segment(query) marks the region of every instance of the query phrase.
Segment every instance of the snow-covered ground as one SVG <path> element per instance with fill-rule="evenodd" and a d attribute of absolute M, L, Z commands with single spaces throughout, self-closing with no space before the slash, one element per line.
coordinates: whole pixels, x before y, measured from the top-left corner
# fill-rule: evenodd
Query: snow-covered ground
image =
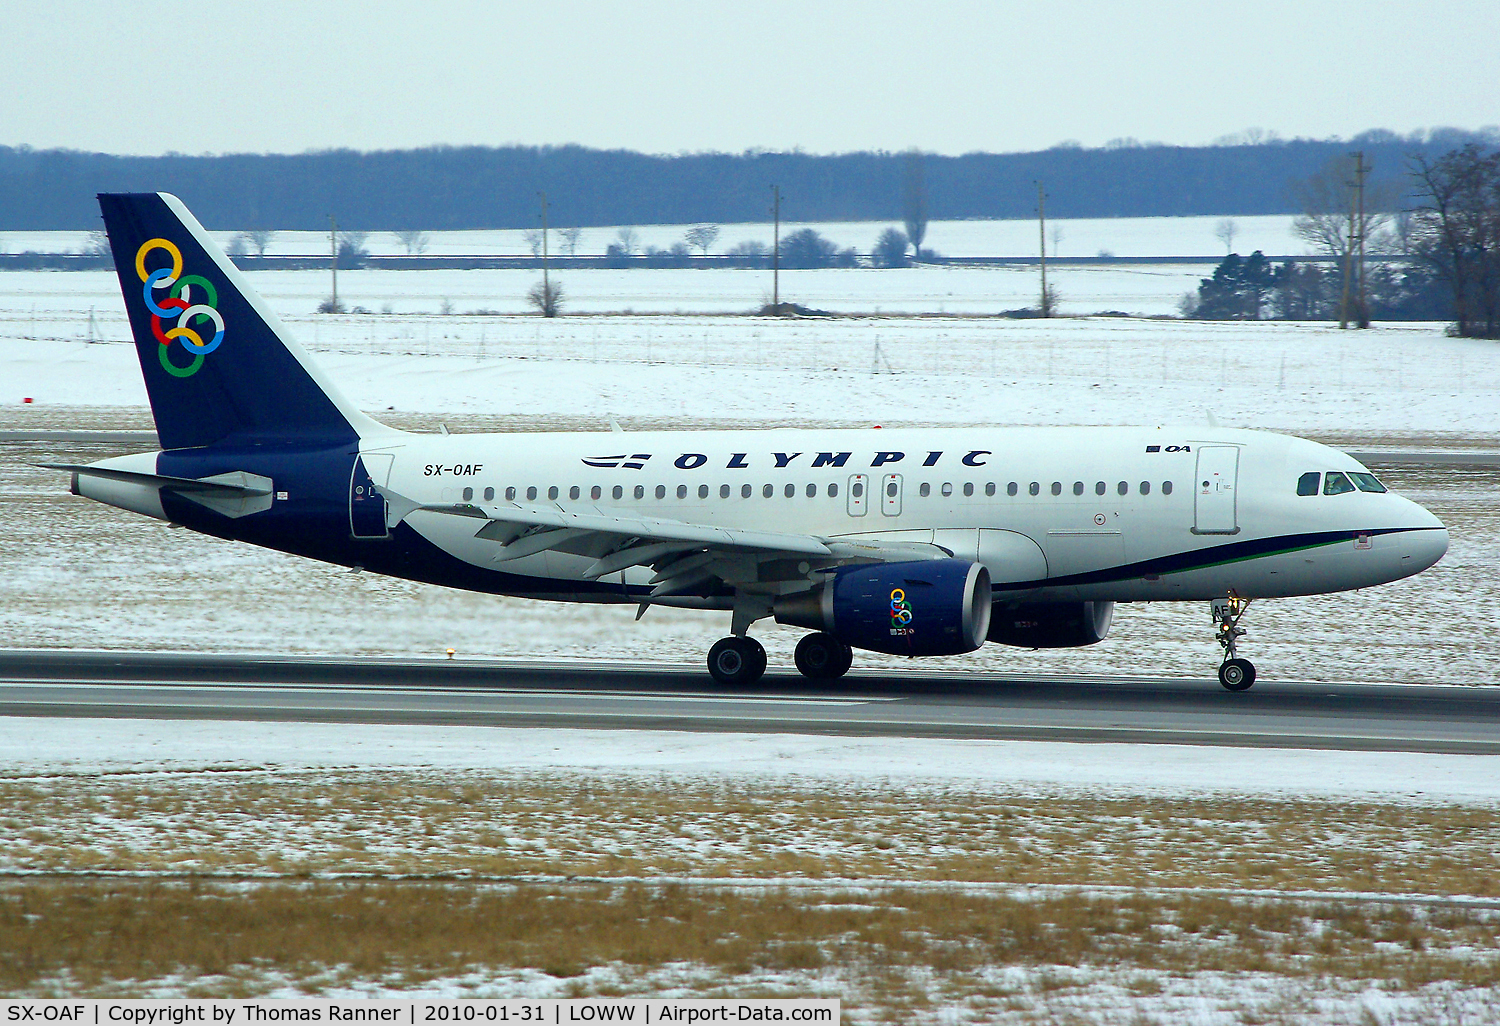
<path fill-rule="evenodd" d="M 769 424 L 1100 424 L 1201 422 L 1209 412 L 1222 424 L 1359 437 L 1430 433 L 1494 438 L 1500 425 L 1500 352 L 1491 342 L 1447 338 L 1440 324 L 1393 324 L 1355 333 L 1329 324 L 1166 321 L 1119 318 L 1067 318 L 1029 322 L 980 317 L 804 319 L 687 316 L 538 318 L 413 315 L 323 317 L 292 314 L 286 320 L 348 396 L 367 410 L 592 419 L 598 424 L 712 420 Z M 0 292 L 0 418 L 20 424 L 49 407 L 146 406 L 133 346 L 84 343 L 90 303 L 110 340 L 128 338 L 123 316 L 103 318 L 121 304 L 113 282 L 101 274 L 92 292 L 51 296 L 33 324 L 25 295 Z M 76 287 L 88 274 L 53 274 L 34 277 Z M 447 276 L 448 271 L 406 274 L 407 286 Z M 271 300 L 278 309 L 297 308 L 284 295 Z M 25 275 L 0 275 L 2 289 Z"/>
<path fill-rule="evenodd" d="M 1051 219 L 1047 227 L 1048 256 L 1091 257 L 1106 253 L 1118 256 L 1215 256 L 1227 251 L 1217 232 L 1221 216 L 1074 219 Z M 930 221 L 922 246 L 948 256 L 1034 256 L 1039 246 L 1037 222 L 1029 219 Z M 430 231 L 426 253 L 430 255 L 529 255 L 532 251 L 521 230 Z M 1302 254 L 1308 245 L 1291 232 L 1292 215 L 1232 217 L 1236 230 L 1233 248 L 1244 255 L 1258 249 L 1270 255 Z M 867 255 L 883 230 L 903 227 L 899 221 L 841 222 L 786 222 L 780 226 L 783 236 L 804 228 L 812 228 L 842 248 L 852 247 Z M 90 241 L 85 231 L 0 231 L 0 253 L 82 251 Z M 275 234 L 266 253 L 281 256 L 320 256 L 329 252 L 329 235 L 320 231 L 282 231 Z M 771 244 L 774 226 L 769 223 L 724 224 L 709 253 L 722 253 L 747 240 Z M 691 225 L 634 225 L 639 251 L 651 246 L 666 249 L 681 241 Z M 601 255 L 618 237 L 620 226 L 582 228 L 576 251 L 578 255 Z M 393 232 L 370 232 L 364 245 L 372 254 L 397 255 L 408 252 Z M 227 247 L 239 232 L 211 225 L 215 238 Z M 564 241 L 554 228 L 549 249 L 555 255 L 565 254 Z"/>
<path fill-rule="evenodd" d="M 1262 749 L 1254 751 L 1255 772 L 1246 774 L 1247 750 L 1230 747 L 1151 745 L 1140 759 L 1141 746 L 1125 744 L 841 737 L 652 731 L 442 726 L 346 725 L 183 720 L 19 719 L 0 717 L 0 762 L 9 777 L 56 772 L 74 774 L 178 772 L 206 769 L 422 768 L 527 772 L 558 770 L 617 776 L 624 774 L 799 783 L 818 781 L 875 782 L 896 788 L 1000 785 L 1019 792 L 1172 796 L 1231 794 L 1294 798 L 1340 798 L 1426 804 L 1500 804 L 1500 756 Z"/>

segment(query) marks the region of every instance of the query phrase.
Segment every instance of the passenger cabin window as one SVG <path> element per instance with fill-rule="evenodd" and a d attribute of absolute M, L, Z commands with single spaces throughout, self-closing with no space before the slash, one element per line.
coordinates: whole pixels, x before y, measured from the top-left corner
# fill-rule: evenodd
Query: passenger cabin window
<path fill-rule="evenodd" d="M 974 495 L 974 487 L 972 482 L 965 482 L 963 486 L 963 494 L 967 497 Z"/>
<path fill-rule="evenodd" d="M 490 501 L 494 499 L 495 495 L 495 489 L 492 487 L 486 487 L 483 492 L 483 496 L 486 501 Z"/>
<path fill-rule="evenodd" d="M 1018 491 L 1018 484 L 1015 482 L 1010 482 L 1007 486 L 1007 495 L 1012 497 L 1017 495 Z"/>
<path fill-rule="evenodd" d="M 677 487 L 676 494 L 678 499 L 685 499 L 688 494 L 688 487 L 685 485 L 680 485 Z"/>
<path fill-rule="evenodd" d="M 1360 491 L 1375 493 L 1384 493 L 1388 490 L 1374 475 L 1367 473 L 1350 472 L 1350 476 Z"/>
<path fill-rule="evenodd" d="M 1120 481 L 1117 485 L 1117 492 L 1120 496 L 1124 496 L 1128 494 L 1129 488 L 1128 482 Z"/>
<path fill-rule="evenodd" d="M 1338 472 L 1331 472 L 1325 475 L 1324 486 L 1324 495 L 1331 495 L 1341 494 L 1355 491 L 1355 487 L 1345 474 Z"/>
<path fill-rule="evenodd" d="M 1102 481 L 1097 481 L 1095 487 L 1095 492 L 1097 496 L 1103 496 L 1107 490 L 1106 482 Z"/>
<path fill-rule="evenodd" d="M 467 502 L 473 499 L 474 492 L 472 487 L 465 487 L 462 492 L 463 501 Z"/>
<path fill-rule="evenodd" d="M 931 492 L 931 487 L 930 483 L 923 482 L 919 488 L 919 493 L 921 497 L 929 497 Z"/>
<path fill-rule="evenodd" d="M 596 500 L 600 499 L 602 495 L 602 491 L 601 486 L 591 486 L 590 493 L 591 499 Z"/>
<path fill-rule="evenodd" d="M 640 499 L 644 498 L 645 490 L 643 485 L 636 485 L 633 490 L 634 498 L 636 499 Z"/>
<path fill-rule="evenodd" d="M 852 495 L 855 499 L 862 497 L 864 490 L 864 485 L 859 482 L 855 482 L 851 488 Z"/>
<path fill-rule="evenodd" d="M 572 486 L 569 490 L 569 498 L 573 500 L 579 499 L 580 495 L 580 490 L 579 486 Z"/>
<path fill-rule="evenodd" d="M 1298 480 L 1297 487 L 1297 496 L 1312 496 L 1318 494 L 1321 475 L 1319 472 L 1309 472 L 1301 475 Z"/>
<path fill-rule="evenodd" d="M 953 487 L 951 483 L 943 482 L 941 490 L 942 494 L 945 498 L 951 496 L 953 492 Z"/>
<path fill-rule="evenodd" d="M 720 495 L 721 499 L 729 498 L 731 491 L 731 486 L 727 484 L 723 484 L 720 488 Z"/>
<path fill-rule="evenodd" d="M 537 497 L 537 489 L 535 486 L 527 487 L 526 495 L 527 501 L 534 501 Z"/>
<path fill-rule="evenodd" d="M 1173 483 L 1170 481 L 1164 481 L 1161 486 L 1162 495 L 1171 495 L 1173 491 Z"/>
<path fill-rule="evenodd" d="M 787 483 L 784 488 L 784 496 L 787 498 L 791 498 L 795 496 L 795 484 Z"/>
<path fill-rule="evenodd" d="M 753 492 L 752 486 L 747 483 L 741 486 L 741 494 L 742 498 L 750 498 Z"/>
<path fill-rule="evenodd" d="M 1073 494 L 1076 496 L 1081 496 L 1084 492 L 1084 482 L 1078 481 L 1073 484 Z"/>
<path fill-rule="evenodd" d="M 612 490 L 612 497 L 617 500 L 623 498 L 623 486 L 615 485 Z"/>
<path fill-rule="evenodd" d="M 1148 481 L 1141 481 L 1139 487 L 1140 494 L 1145 495 L 1149 495 L 1151 490 L 1151 483 Z"/>
<path fill-rule="evenodd" d="M 771 498 L 774 493 L 774 486 L 768 483 L 763 486 L 762 493 L 764 498 Z"/>
<path fill-rule="evenodd" d="M 1028 490 L 1031 496 L 1038 496 L 1040 493 L 1040 483 L 1035 481 L 1030 483 Z"/>
<path fill-rule="evenodd" d="M 655 489 L 655 497 L 659 500 L 665 499 L 666 495 L 666 487 L 663 485 L 658 485 Z"/>
<path fill-rule="evenodd" d="M 1058 497 L 1062 492 L 1062 486 L 1061 482 L 1053 482 L 1051 486 L 1051 494 Z"/>
<path fill-rule="evenodd" d="M 549 500 L 556 500 L 559 496 L 559 490 L 557 486 L 553 486 L 548 488 L 548 496 Z"/>
<path fill-rule="evenodd" d="M 996 484 L 993 482 L 988 482 L 985 487 L 985 492 L 986 496 L 993 497 L 996 493 Z"/>
<path fill-rule="evenodd" d="M 709 495 L 709 486 L 705 484 L 700 484 L 698 491 L 698 497 L 701 499 L 706 499 Z"/>
<path fill-rule="evenodd" d="M 514 501 L 516 497 L 516 488 L 512 486 L 513 487 L 507 487 L 505 491 L 505 497 L 507 501 Z"/>
<path fill-rule="evenodd" d="M 827 488 L 827 495 L 831 498 L 836 498 L 838 495 L 838 485 L 835 483 L 830 483 Z"/>
<path fill-rule="evenodd" d="M 806 487 L 806 494 L 808 498 L 816 497 L 817 493 L 817 484 L 808 484 Z"/>

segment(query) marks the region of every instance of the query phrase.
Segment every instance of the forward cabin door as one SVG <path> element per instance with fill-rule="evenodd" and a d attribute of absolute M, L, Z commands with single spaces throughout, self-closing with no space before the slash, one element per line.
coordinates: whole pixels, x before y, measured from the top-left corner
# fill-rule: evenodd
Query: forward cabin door
<path fill-rule="evenodd" d="M 1195 480 L 1195 534 L 1233 534 L 1238 533 L 1236 491 L 1239 448 L 1235 446 L 1210 445 L 1199 447 L 1197 453 L 1197 476 Z"/>
<path fill-rule="evenodd" d="M 384 538 L 388 536 L 386 499 L 375 489 L 377 485 L 382 488 L 386 487 L 395 456 L 390 453 L 363 453 L 356 457 L 351 476 L 349 495 L 351 535 L 356 538 Z"/>

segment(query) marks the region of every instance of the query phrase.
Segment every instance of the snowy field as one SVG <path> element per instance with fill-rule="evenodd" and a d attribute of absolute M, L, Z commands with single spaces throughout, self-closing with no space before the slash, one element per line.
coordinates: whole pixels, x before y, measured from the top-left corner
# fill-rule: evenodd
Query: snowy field
<path fill-rule="evenodd" d="M 1093 257 L 1105 252 L 1117 256 L 1217 256 L 1227 251 L 1217 233 L 1219 216 L 1080 219 L 1053 219 L 1048 222 L 1048 256 Z M 1029 219 L 930 221 L 922 246 L 946 256 L 1035 256 L 1039 245 L 1037 222 Z M 530 256 L 531 249 L 521 230 L 431 231 L 426 251 L 428 255 Z M 1308 245 L 1291 232 L 1292 215 L 1232 217 L 1237 230 L 1233 248 L 1244 255 L 1259 249 L 1271 256 L 1306 253 Z M 886 228 L 902 229 L 901 222 L 785 222 L 780 226 L 783 236 L 810 227 L 842 248 L 853 247 L 866 255 Z M 0 253 L 81 251 L 90 243 L 87 231 L 23 232 L 0 232 Z M 327 232 L 283 231 L 276 233 L 266 253 L 279 256 L 321 256 L 329 251 Z M 723 253 L 742 241 L 759 241 L 770 247 L 774 225 L 766 224 L 723 224 L 710 253 Z M 633 226 L 640 250 L 653 246 L 666 250 L 682 240 L 690 225 Z M 616 242 L 620 226 L 582 228 L 576 254 L 601 256 L 609 244 Z M 364 246 L 374 255 L 403 255 L 408 251 L 392 232 L 370 232 Z M 212 230 L 220 245 L 229 246 L 238 230 Z M 556 225 L 551 236 L 551 253 L 566 253 Z"/>

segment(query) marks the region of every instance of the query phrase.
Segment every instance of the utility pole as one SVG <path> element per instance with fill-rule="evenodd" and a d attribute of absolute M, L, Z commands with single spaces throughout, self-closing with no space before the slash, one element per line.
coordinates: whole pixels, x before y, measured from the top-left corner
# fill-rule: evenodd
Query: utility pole
<path fill-rule="evenodd" d="M 773 315 L 780 316 L 779 291 L 779 185 L 773 185 L 773 286 Z"/>
<path fill-rule="evenodd" d="M 544 309 L 544 316 L 550 316 L 547 311 L 551 306 L 550 280 L 548 266 L 548 234 L 547 203 L 545 193 L 538 191 L 540 201 L 542 232 L 542 251 L 544 278 L 543 287 Z"/>
<path fill-rule="evenodd" d="M 1370 327 L 1366 293 L 1365 270 L 1365 258 L 1366 224 L 1364 206 L 1364 189 L 1365 177 L 1370 169 L 1364 162 L 1362 150 L 1355 153 L 1356 159 L 1355 177 L 1356 203 L 1356 223 L 1358 246 L 1358 252 L 1356 269 L 1357 283 L 1357 302 L 1356 311 L 1358 328 L 1365 329 Z"/>
<path fill-rule="evenodd" d="M 1042 317 L 1048 317 L 1052 315 L 1050 299 L 1048 293 L 1046 279 L 1046 247 L 1044 201 L 1044 192 L 1042 183 L 1038 180 L 1037 184 L 1038 194 L 1040 273 L 1041 290 L 1039 311 Z"/>
<path fill-rule="evenodd" d="M 338 313 L 339 307 L 337 289 L 337 242 L 336 221 L 331 213 L 329 216 L 330 226 L 331 275 L 332 279 L 331 313 Z"/>

